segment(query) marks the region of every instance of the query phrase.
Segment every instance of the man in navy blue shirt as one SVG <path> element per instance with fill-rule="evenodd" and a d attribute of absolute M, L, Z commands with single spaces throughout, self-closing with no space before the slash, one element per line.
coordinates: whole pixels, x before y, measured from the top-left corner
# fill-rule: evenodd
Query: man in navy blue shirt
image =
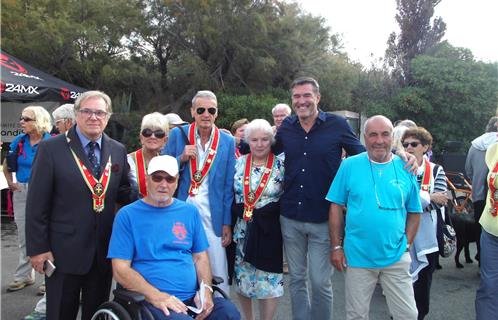
<path fill-rule="evenodd" d="M 341 162 L 342 148 L 350 155 L 361 153 L 366 150 L 351 129 L 345 118 L 318 110 L 320 98 L 319 85 L 313 78 L 305 77 L 294 80 L 291 86 L 292 96 L 292 104 L 295 114 L 286 118 L 278 130 L 276 137 L 276 153 L 285 152 L 285 182 L 284 193 L 281 199 L 281 227 L 287 259 L 289 265 L 290 285 L 293 319 L 332 319 L 332 285 L 331 281 L 332 269 L 329 261 L 330 247 L 328 224 L 328 214 L 329 204 L 325 196 Z M 308 273 L 311 281 L 311 297 L 308 293 L 307 282 Z"/>

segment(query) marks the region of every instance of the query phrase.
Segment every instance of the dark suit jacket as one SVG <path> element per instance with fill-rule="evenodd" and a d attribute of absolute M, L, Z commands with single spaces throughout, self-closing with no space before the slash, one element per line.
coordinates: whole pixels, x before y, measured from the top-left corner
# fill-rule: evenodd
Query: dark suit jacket
<path fill-rule="evenodd" d="M 104 211 L 100 213 L 94 212 L 91 193 L 85 182 L 72 154 L 71 148 L 89 169 L 90 163 L 73 126 L 67 135 L 60 135 L 40 143 L 33 165 L 27 199 L 26 214 L 26 243 L 28 256 L 34 256 L 48 251 L 52 251 L 57 269 L 61 272 L 72 274 L 86 274 L 90 269 L 95 257 L 102 271 L 110 271 L 110 262 L 106 259 L 115 211 L 115 202 L 127 203 L 130 190 L 127 174 L 128 169 L 126 157 L 127 153 L 123 145 L 104 134 L 102 139 L 101 160 L 102 173 L 109 156 L 112 160 L 111 176 L 106 194 Z"/>

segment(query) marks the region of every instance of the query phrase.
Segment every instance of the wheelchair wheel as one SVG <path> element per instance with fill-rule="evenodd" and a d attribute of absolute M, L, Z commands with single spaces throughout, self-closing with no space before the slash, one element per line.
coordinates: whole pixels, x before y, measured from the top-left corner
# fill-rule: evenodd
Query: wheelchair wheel
<path fill-rule="evenodd" d="M 125 308 L 118 303 L 113 301 L 109 301 L 102 304 L 97 311 L 90 320 L 132 320 L 129 314 Z"/>

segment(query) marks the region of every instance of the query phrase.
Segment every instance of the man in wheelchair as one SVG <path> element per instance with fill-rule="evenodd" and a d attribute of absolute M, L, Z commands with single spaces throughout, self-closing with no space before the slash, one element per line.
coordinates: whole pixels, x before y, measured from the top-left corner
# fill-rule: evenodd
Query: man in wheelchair
<path fill-rule="evenodd" d="M 164 155 L 155 157 L 149 163 L 146 180 L 147 194 L 144 198 L 122 208 L 115 218 L 109 249 L 108 258 L 112 258 L 113 275 L 117 282 L 128 290 L 140 293 L 145 297 L 144 305 L 156 319 L 236 319 L 240 319 L 240 315 L 234 304 L 229 300 L 213 296 L 211 281 L 212 277 L 209 260 L 207 253 L 208 243 L 198 211 L 195 207 L 173 197 L 178 181 L 178 167 L 176 158 Z M 203 298 L 199 296 L 200 291 L 205 293 Z M 197 308 L 196 312 L 190 311 Z"/>

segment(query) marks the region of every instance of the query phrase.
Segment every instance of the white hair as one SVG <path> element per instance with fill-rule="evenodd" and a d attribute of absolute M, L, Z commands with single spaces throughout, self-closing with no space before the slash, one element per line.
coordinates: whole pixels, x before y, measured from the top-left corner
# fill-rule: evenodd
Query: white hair
<path fill-rule="evenodd" d="M 262 131 L 270 137 L 272 145 L 274 142 L 274 135 L 273 130 L 270 124 L 267 120 L 263 119 L 254 119 L 245 127 L 244 136 L 244 140 L 248 142 L 252 134 L 256 131 Z"/>
<path fill-rule="evenodd" d="M 204 97 L 209 98 L 213 100 L 217 103 L 217 98 L 215 94 L 211 91 L 207 90 L 201 90 L 200 92 L 199 90 L 193 98 L 192 101 L 192 107 L 194 104 L 196 99 L 199 98 Z"/>
<path fill-rule="evenodd" d="M 52 116 L 57 122 L 57 120 L 66 119 L 72 120 L 74 123 L 75 118 L 74 105 L 72 104 L 63 104 L 57 108 L 52 112 Z"/>
<path fill-rule="evenodd" d="M 288 104 L 281 103 L 276 105 L 272 108 L 272 114 L 274 114 L 277 110 L 281 110 L 281 109 L 286 111 L 287 115 L 290 115 L 292 111 Z"/>
<path fill-rule="evenodd" d="M 164 131 L 165 131 L 166 135 L 168 135 L 169 127 L 169 123 L 165 115 L 162 114 L 158 112 L 155 112 L 148 114 L 143 117 L 141 125 L 141 130 L 146 129 L 144 128 L 156 129 L 160 129 Z"/>

